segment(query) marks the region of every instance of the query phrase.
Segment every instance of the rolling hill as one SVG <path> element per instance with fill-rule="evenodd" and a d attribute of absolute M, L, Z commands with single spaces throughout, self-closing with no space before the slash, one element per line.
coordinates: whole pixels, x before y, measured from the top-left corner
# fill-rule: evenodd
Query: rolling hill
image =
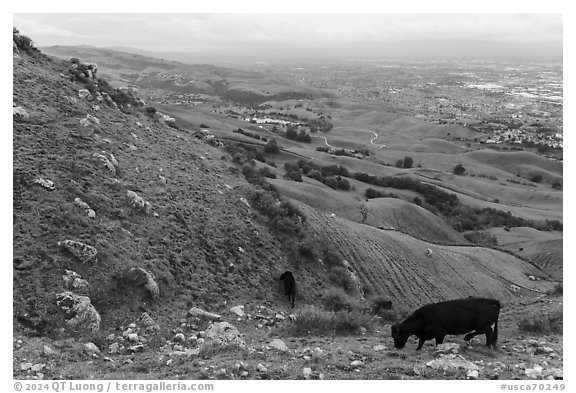
<path fill-rule="evenodd" d="M 514 314 L 539 311 L 542 303 L 561 314 L 561 298 L 549 295 L 559 280 L 545 269 L 558 273 L 558 267 L 530 248 L 523 258 L 502 250 L 470 244 L 438 216 L 404 200 L 382 198 L 366 201 L 357 182 L 351 192 L 335 191 L 309 178 L 301 183 L 255 176 L 261 164 L 254 165 L 238 145 L 228 140 L 236 123 L 198 110 L 181 111 L 194 124 L 211 121 L 205 134 L 196 127 L 178 126 L 140 105 L 136 99 L 102 83 L 76 81 L 68 76 L 71 62 L 15 47 L 13 55 L 13 346 L 13 374 L 15 378 L 39 378 L 39 374 L 26 364 L 43 362 L 41 379 L 135 378 L 246 379 L 302 379 L 302 367 L 310 367 L 311 347 L 322 345 L 326 351 L 314 358 L 314 372 L 332 379 L 364 378 L 467 378 L 438 371 L 415 374 L 413 360 L 422 368 L 437 355 L 431 350 L 412 358 L 391 349 L 390 325 L 406 315 L 406 311 L 430 302 L 469 296 L 487 296 L 499 299 L 504 306 L 502 336 L 509 349 L 487 355 L 476 340 L 469 347 L 457 337 L 466 355 L 478 361 L 506 361 L 505 378 L 518 376 L 513 363 L 537 361 L 511 349 L 520 340 Z M 293 98 L 294 94 L 316 100 L 323 92 L 245 71 L 183 65 L 92 48 L 78 48 L 73 52 L 58 49 L 61 57 L 102 56 L 98 73 L 111 70 L 119 77 L 142 83 L 139 72 L 197 73 L 219 99 L 229 99 L 231 92 L 247 92 L 261 98 Z M 379 175 L 416 176 L 417 168 L 402 169 L 381 165 L 378 160 L 391 158 L 385 150 L 366 160 L 327 156 L 302 144 L 281 140 L 282 152 L 265 154 L 266 165 L 305 157 L 323 162 L 346 163 Z M 357 118 L 372 121 L 398 143 L 427 135 L 437 139 L 448 131 L 399 115 L 357 113 Z M 206 345 L 208 325 L 197 323 L 190 311 L 194 306 L 221 315 L 217 320 L 236 325 L 246 345 L 242 347 Z M 73 321 L 61 297 L 68 292 L 76 294 L 98 314 L 98 328 L 87 331 Z M 296 308 L 291 309 L 277 279 L 284 270 L 291 270 L 298 280 Z M 538 362 L 546 358 L 555 367 L 562 367 L 562 338 L 554 334 L 550 340 L 557 357 L 537 353 Z M 388 315 L 374 315 L 373 298 L 389 299 L 393 305 Z M 282 336 L 290 345 L 288 352 L 271 351 L 269 343 Z M 317 320 L 305 325 L 309 315 L 328 323 L 325 331 L 316 332 Z M 154 321 L 152 332 L 140 328 L 144 314 Z M 371 366 L 357 372 L 350 362 L 360 359 Z M 346 307 L 333 310 L 335 292 Z M 477 200 L 465 181 L 456 185 Z M 162 79 L 155 74 L 148 87 L 153 90 Z M 345 287 L 355 277 L 359 293 Z M 230 309 L 234 306 L 244 306 L 244 317 Z M 104 99 L 105 87 L 118 101 Z M 558 247 L 558 238 L 552 238 L 546 247 Z M 345 328 L 344 333 L 334 331 L 335 321 Z M 384 341 L 386 349 L 373 350 Z M 488 370 L 481 377 L 490 378 Z"/>

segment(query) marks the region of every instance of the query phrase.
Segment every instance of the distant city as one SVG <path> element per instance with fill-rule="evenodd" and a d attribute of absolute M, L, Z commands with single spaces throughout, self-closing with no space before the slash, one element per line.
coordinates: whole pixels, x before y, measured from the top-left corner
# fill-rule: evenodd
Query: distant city
<path fill-rule="evenodd" d="M 312 86 L 335 90 L 342 96 L 401 105 L 411 110 L 416 117 L 438 124 L 459 124 L 482 132 L 479 142 L 490 144 L 508 143 L 534 145 L 556 149 L 563 149 L 563 68 L 561 62 L 519 64 L 515 62 L 497 61 L 403 61 L 372 60 L 368 61 L 352 61 L 336 65 L 325 65 L 284 68 L 277 66 L 262 67 L 261 71 L 270 71 Z"/>

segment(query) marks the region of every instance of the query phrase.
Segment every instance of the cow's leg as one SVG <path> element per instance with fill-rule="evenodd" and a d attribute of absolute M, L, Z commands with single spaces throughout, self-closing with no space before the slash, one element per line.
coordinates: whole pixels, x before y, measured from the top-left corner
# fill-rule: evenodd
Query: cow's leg
<path fill-rule="evenodd" d="M 440 335 L 435 338 L 436 340 L 436 345 L 439 345 L 443 343 L 445 337 L 444 335 Z"/>
<path fill-rule="evenodd" d="M 426 340 L 425 338 L 421 337 L 419 337 L 419 341 L 418 346 L 416 350 L 420 350 L 421 349 L 423 345 Z"/>
<path fill-rule="evenodd" d="M 486 347 L 490 348 L 493 344 L 492 335 L 493 337 L 493 331 L 491 327 L 489 327 L 484 331 L 486 338 Z"/>

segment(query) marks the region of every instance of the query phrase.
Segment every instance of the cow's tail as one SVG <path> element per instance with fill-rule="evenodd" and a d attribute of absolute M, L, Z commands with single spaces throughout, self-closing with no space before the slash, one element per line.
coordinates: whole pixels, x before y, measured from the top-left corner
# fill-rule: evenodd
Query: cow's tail
<path fill-rule="evenodd" d="M 496 346 L 498 338 L 498 319 L 496 319 L 494 326 L 494 330 L 492 336 L 492 343 L 491 343 L 493 348 L 496 348 Z"/>

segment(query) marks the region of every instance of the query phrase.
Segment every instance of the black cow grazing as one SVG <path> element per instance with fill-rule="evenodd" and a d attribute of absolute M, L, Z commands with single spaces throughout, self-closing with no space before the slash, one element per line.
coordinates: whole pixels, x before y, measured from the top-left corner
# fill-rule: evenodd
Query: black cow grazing
<path fill-rule="evenodd" d="M 288 271 L 286 271 L 280 275 L 280 279 L 283 283 L 285 291 L 285 293 L 288 297 L 289 302 L 291 303 L 292 307 L 294 307 L 296 288 L 296 282 L 292 272 Z"/>
<path fill-rule="evenodd" d="M 436 345 L 442 344 L 446 334 L 454 335 L 465 334 L 464 340 L 468 341 L 477 335 L 486 334 L 486 346 L 495 348 L 498 336 L 498 328 L 497 324 L 501 305 L 499 301 L 492 299 L 468 297 L 470 298 L 448 301 L 426 305 L 418 309 L 404 321 L 391 327 L 395 348 L 402 349 L 411 335 L 416 335 L 419 339 L 417 350 L 421 349 L 426 340 L 436 339 Z"/>

